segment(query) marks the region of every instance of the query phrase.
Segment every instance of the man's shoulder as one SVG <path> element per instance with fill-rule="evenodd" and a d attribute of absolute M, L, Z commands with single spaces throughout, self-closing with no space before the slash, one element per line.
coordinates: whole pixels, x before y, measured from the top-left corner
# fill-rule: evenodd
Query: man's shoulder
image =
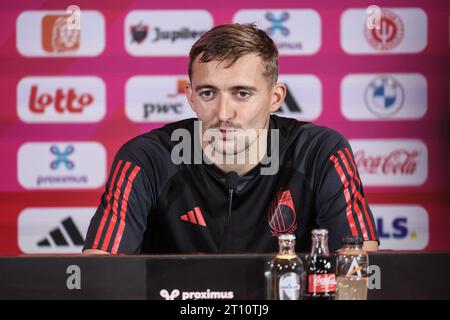
<path fill-rule="evenodd" d="M 348 146 L 348 142 L 342 134 L 331 128 L 324 126 L 318 125 L 308 122 L 297 121 L 294 119 L 289 121 L 284 119 L 285 123 L 290 125 L 292 134 L 288 137 L 287 149 L 284 154 L 285 156 L 284 160 L 291 163 L 292 167 L 302 174 L 305 178 L 311 190 L 315 190 L 320 182 L 323 174 L 331 164 L 330 157 L 341 149 Z"/>
<path fill-rule="evenodd" d="M 118 151 L 118 156 L 121 158 L 129 158 L 136 163 L 138 163 L 146 159 L 153 161 L 164 162 L 170 159 L 172 147 L 178 142 L 176 141 L 172 141 L 172 133 L 178 129 L 185 129 L 190 131 L 195 119 L 193 118 L 182 120 L 181 121 L 173 122 L 134 137 L 123 144 Z"/>
<path fill-rule="evenodd" d="M 299 145 L 306 144 L 310 146 L 316 145 L 319 146 L 324 144 L 335 145 L 341 141 L 345 140 L 344 136 L 334 129 L 309 122 L 301 121 L 293 118 L 281 117 L 277 115 L 272 115 L 271 117 L 274 123 L 274 127 L 280 130 L 281 135 L 287 140 L 290 145 L 298 147 Z"/>
<path fill-rule="evenodd" d="M 180 129 L 184 129 L 190 131 L 193 125 L 195 118 L 187 119 L 166 124 L 164 126 L 152 130 L 134 137 L 123 144 L 121 150 L 132 152 L 142 152 L 163 151 L 165 150 L 170 152 L 171 149 L 176 142 L 172 140 L 172 134 L 175 130 Z"/>
<path fill-rule="evenodd" d="M 308 139 L 315 142 L 322 144 L 330 144 L 335 145 L 339 143 L 340 141 L 345 140 L 345 137 L 339 132 L 329 127 L 318 125 L 311 123 L 307 123 L 309 124 L 304 126 L 304 132 Z"/>

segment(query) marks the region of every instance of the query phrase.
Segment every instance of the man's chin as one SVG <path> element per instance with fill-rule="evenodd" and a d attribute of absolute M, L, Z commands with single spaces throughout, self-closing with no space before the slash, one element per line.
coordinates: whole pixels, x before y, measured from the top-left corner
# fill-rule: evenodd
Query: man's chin
<path fill-rule="evenodd" d="M 215 154 L 215 157 L 218 158 L 230 158 L 228 159 L 234 158 L 238 158 L 245 157 L 247 154 L 245 150 L 236 150 L 230 149 L 232 150 L 222 149 L 216 149 L 214 150 Z"/>
<path fill-rule="evenodd" d="M 227 142 L 225 140 L 225 142 L 217 144 L 213 144 L 212 146 L 214 150 L 218 156 L 232 156 L 238 154 L 240 150 L 236 150 L 236 147 L 234 142 L 233 141 Z"/>
<path fill-rule="evenodd" d="M 214 149 L 216 156 L 221 157 L 234 156 L 238 153 L 235 150 L 231 149 L 230 150 L 226 149 Z"/>

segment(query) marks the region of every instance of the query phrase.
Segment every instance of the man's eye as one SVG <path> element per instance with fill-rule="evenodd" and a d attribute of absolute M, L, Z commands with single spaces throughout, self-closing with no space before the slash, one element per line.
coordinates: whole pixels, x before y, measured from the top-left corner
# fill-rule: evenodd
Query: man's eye
<path fill-rule="evenodd" d="M 213 92 L 211 90 L 208 90 L 200 92 L 200 96 L 204 98 L 211 98 L 213 96 Z"/>
<path fill-rule="evenodd" d="M 244 99 L 249 97 L 252 95 L 248 92 L 244 91 L 241 91 L 237 92 L 238 97 Z"/>

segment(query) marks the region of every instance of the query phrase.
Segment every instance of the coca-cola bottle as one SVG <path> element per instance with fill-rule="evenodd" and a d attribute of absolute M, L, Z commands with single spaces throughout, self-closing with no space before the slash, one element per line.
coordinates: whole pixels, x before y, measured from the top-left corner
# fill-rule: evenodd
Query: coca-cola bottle
<path fill-rule="evenodd" d="M 312 232 L 312 247 L 310 256 L 307 259 L 306 265 L 307 283 L 307 287 L 305 295 L 305 299 L 312 300 L 330 300 L 334 299 L 336 288 L 336 280 L 334 268 L 329 254 L 328 243 L 328 231 L 325 229 L 314 229 Z"/>
<path fill-rule="evenodd" d="M 295 235 L 291 234 L 283 234 L 278 237 L 279 243 L 279 252 L 268 264 L 265 275 L 266 279 L 266 298 L 269 300 L 301 300 L 303 297 L 305 278 L 304 266 L 301 260 L 297 255 L 295 251 Z"/>

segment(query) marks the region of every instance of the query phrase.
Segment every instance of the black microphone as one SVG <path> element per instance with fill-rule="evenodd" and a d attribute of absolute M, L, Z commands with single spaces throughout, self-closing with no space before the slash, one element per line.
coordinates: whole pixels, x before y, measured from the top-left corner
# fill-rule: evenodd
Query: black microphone
<path fill-rule="evenodd" d="M 219 249 L 219 253 L 222 253 L 224 248 L 223 247 L 228 234 L 228 230 L 231 218 L 232 204 L 232 199 L 234 191 L 237 189 L 239 177 L 237 173 L 233 171 L 231 171 L 226 173 L 225 182 L 226 187 L 228 190 L 228 201 L 229 199 L 228 208 L 228 213 L 226 222 L 222 236 L 222 237 Z"/>

